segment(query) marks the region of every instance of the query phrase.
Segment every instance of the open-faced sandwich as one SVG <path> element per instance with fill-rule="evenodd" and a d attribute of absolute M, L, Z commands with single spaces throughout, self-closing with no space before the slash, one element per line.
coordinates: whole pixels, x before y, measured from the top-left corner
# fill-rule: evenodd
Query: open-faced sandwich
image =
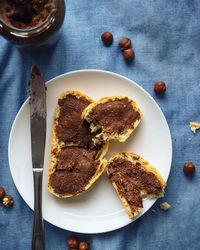
<path fill-rule="evenodd" d="M 142 114 L 139 108 L 135 102 L 127 97 L 121 96 L 115 96 L 111 97 L 105 97 L 97 101 L 93 102 L 88 106 L 86 108 L 83 112 L 82 117 L 90 124 L 91 132 L 102 131 L 96 135 L 94 139 L 95 144 L 105 142 L 111 140 L 116 140 L 122 142 L 124 142 L 136 128 L 140 122 Z"/>
<path fill-rule="evenodd" d="M 76 91 L 63 92 L 59 98 L 55 113 L 52 134 L 52 144 L 48 176 L 48 188 L 51 193 L 61 198 L 65 198 L 77 195 L 88 189 L 99 177 L 105 169 L 106 165 L 103 158 L 107 151 L 108 145 L 107 143 L 103 143 L 96 145 L 94 145 L 93 139 L 99 131 L 92 133 L 89 124 L 81 118 L 81 114 L 86 107 L 94 101 L 84 94 Z"/>
<path fill-rule="evenodd" d="M 159 173 L 150 163 L 145 160 L 140 156 L 136 154 L 127 152 L 128 153 L 122 153 L 116 154 L 111 158 L 107 164 L 107 171 L 109 178 L 119 197 L 129 217 L 132 218 L 136 217 L 140 213 L 143 206 L 143 198 L 157 198 L 163 196 L 166 183 Z"/>

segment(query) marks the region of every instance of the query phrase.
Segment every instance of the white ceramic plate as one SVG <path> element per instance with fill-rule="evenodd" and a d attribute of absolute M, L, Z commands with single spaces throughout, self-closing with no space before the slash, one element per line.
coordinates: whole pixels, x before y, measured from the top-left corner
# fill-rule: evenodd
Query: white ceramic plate
<path fill-rule="evenodd" d="M 64 200 L 55 197 L 47 191 L 47 173 L 51 142 L 51 133 L 55 107 L 60 93 L 67 90 L 76 90 L 84 92 L 95 100 L 105 96 L 116 95 L 125 95 L 133 99 L 137 102 L 143 113 L 143 120 L 133 135 L 124 143 L 111 143 L 107 159 L 113 153 L 119 151 L 132 151 L 141 155 L 159 170 L 166 181 L 171 167 L 172 151 L 172 146 L 170 132 L 165 118 L 161 110 L 151 96 L 142 88 L 134 82 L 117 74 L 109 72 L 97 70 L 82 70 L 67 73 L 50 80 L 47 84 L 47 133 L 43 183 L 43 215 L 45 220 L 61 228 L 75 232 L 86 233 L 99 233 L 114 230 L 122 227 L 132 222 L 128 217 L 123 208 L 113 188 L 105 174 L 86 192 L 77 197 Z M 10 169 L 16 186 L 19 192 L 27 204 L 33 209 L 33 181 L 32 176 L 31 153 L 29 109 L 28 100 L 26 101 L 18 112 L 12 127 L 9 140 L 9 159 Z M 154 203 L 156 199 L 150 200 L 145 199 L 144 202 L 144 207 L 140 216 L 146 212 Z"/>

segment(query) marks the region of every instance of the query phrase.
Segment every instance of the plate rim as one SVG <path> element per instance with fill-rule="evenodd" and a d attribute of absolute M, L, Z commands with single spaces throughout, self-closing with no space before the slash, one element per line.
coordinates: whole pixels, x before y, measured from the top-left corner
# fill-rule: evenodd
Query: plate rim
<path fill-rule="evenodd" d="M 161 108 L 153 97 L 141 86 L 133 80 L 132 80 L 127 77 L 115 72 L 99 69 L 80 69 L 78 70 L 70 71 L 56 76 L 52 78 L 45 82 L 47 86 L 51 84 L 56 80 L 60 78 L 76 74 L 83 73 L 101 73 L 114 76 L 120 78 L 129 82 L 135 85 L 151 99 L 158 109 L 160 114 L 164 120 L 165 122 L 169 138 L 170 153 L 169 158 L 170 165 L 166 178 L 166 182 L 167 182 L 170 174 L 173 156 L 173 149 L 172 138 L 169 126 L 166 118 Z M 11 142 L 13 135 L 14 128 L 18 119 L 20 113 L 29 100 L 30 96 L 29 98 L 28 96 L 21 106 L 16 114 L 11 127 L 9 135 L 8 146 L 8 162 L 11 175 L 15 186 L 18 192 L 28 207 L 33 211 L 34 209 L 26 201 L 19 190 L 18 185 L 17 187 L 15 176 L 11 167 L 10 157 L 11 153 Z M 49 223 L 59 228 L 69 231 L 79 233 L 96 234 L 109 232 L 114 231 L 128 225 L 137 219 L 137 216 L 136 218 L 121 226 L 115 227 L 114 229 L 100 230 L 93 230 L 93 232 L 90 231 L 84 232 L 81 230 L 72 231 L 68 229 L 67 229 L 63 226 L 59 226 L 52 221 L 43 217 L 44 220 Z M 143 215 L 154 205 L 158 198 L 157 198 Z M 140 215 L 138 218 L 141 217 Z"/>

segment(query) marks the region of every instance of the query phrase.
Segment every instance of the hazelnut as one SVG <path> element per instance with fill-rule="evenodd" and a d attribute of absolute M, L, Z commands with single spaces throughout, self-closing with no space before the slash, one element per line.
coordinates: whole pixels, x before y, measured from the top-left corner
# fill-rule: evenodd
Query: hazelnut
<path fill-rule="evenodd" d="M 135 56 L 134 50 L 130 48 L 129 49 L 123 50 L 123 56 L 126 61 L 132 61 Z"/>
<path fill-rule="evenodd" d="M 158 81 L 154 83 L 154 91 L 158 94 L 164 93 L 166 90 L 166 86 L 165 82 L 161 81 Z"/>
<path fill-rule="evenodd" d="M 68 238 L 66 242 L 70 250 L 71 249 L 78 249 L 78 239 L 76 237 L 72 236 Z"/>
<path fill-rule="evenodd" d="M 2 201 L 3 205 L 6 207 L 11 207 L 13 205 L 14 201 L 12 197 L 8 195 L 4 196 L 4 197 Z"/>
<path fill-rule="evenodd" d="M 80 242 L 79 246 L 79 250 L 88 250 L 89 248 L 89 244 L 85 241 L 81 241 L 83 242 Z"/>
<path fill-rule="evenodd" d="M 5 194 L 5 189 L 2 187 L 0 187 L 0 199 L 1 201 L 4 197 L 6 193 Z"/>
<path fill-rule="evenodd" d="M 123 50 L 127 49 L 131 47 L 131 40 L 128 38 L 124 38 L 120 40 L 119 45 L 120 49 Z"/>
<path fill-rule="evenodd" d="M 195 170 L 195 165 L 191 162 L 188 162 L 184 163 L 184 165 L 183 170 L 186 175 L 189 175 L 194 174 Z"/>
<path fill-rule="evenodd" d="M 108 32 L 104 32 L 103 34 L 102 32 L 101 38 L 104 44 L 107 46 L 111 45 L 113 41 L 113 37 L 112 33 Z"/>

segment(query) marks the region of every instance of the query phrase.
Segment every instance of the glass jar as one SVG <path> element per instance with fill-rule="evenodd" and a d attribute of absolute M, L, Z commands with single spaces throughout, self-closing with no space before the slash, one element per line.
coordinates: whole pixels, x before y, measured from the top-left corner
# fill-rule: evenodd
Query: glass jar
<path fill-rule="evenodd" d="M 65 14 L 65 1 L 63 0 L 52 0 L 53 6 L 54 6 L 47 16 L 44 21 L 41 22 L 35 26 L 26 28 L 25 27 L 21 28 L 16 27 L 7 22 L 1 17 L 0 20 L 0 33 L 3 37 L 16 45 L 20 47 L 34 48 L 43 47 L 48 47 L 56 43 L 59 37 L 62 24 L 64 20 Z"/>

